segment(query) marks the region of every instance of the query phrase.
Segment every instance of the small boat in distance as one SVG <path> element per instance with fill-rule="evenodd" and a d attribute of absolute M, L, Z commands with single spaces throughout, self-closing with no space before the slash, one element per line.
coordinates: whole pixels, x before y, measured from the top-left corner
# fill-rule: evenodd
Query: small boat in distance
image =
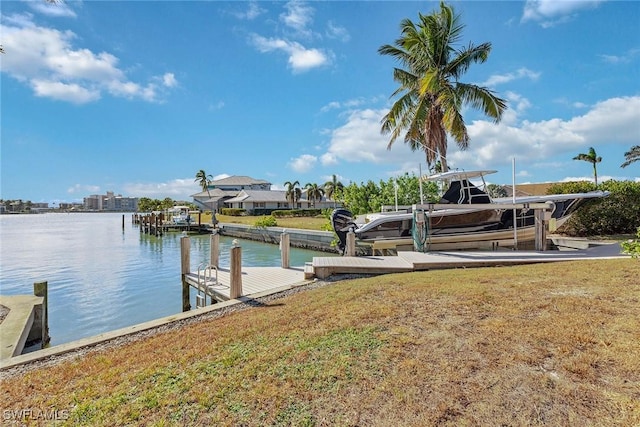
<path fill-rule="evenodd" d="M 496 172 L 495 170 L 479 170 L 475 171 L 451 171 L 423 177 L 423 181 L 435 181 L 446 189 L 439 202 L 392 212 L 383 212 L 355 217 L 346 209 L 335 209 L 332 214 L 332 226 L 339 239 L 338 248 L 344 254 L 347 232 L 353 231 L 357 240 L 386 248 L 410 250 L 414 247 L 420 250 L 472 249 L 502 246 L 513 246 L 518 243 L 532 243 L 535 238 L 535 219 L 534 210 L 527 207 L 531 204 L 544 204 L 548 205 L 545 219 L 559 227 L 588 199 L 606 197 L 610 192 L 597 191 L 581 193 L 501 198 L 492 198 L 488 193 L 484 176 Z M 472 184 L 471 179 L 481 181 L 478 185 Z M 516 210 L 513 205 L 523 206 Z"/>
<path fill-rule="evenodd" d="M 190 215 L 190 207 L 188 206 L 177 205 L 172 207 L 173 208 L 168 209 L 168 214 L 170 218 L 172 223 L 176 225 L 188 225 L 191 223 L 192 219 Z"/>

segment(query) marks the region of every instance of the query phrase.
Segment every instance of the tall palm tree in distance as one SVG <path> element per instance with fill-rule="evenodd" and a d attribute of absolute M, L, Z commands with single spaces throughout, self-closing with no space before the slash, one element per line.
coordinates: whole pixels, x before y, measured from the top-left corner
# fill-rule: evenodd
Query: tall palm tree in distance
<path fill-rule="evenodd" d="M 324 189 L 316 183 L 308 183 L 304 186 L 307 193 L 307 198 L 311 201 L 314 208 L 315 208 L 317 200 L 321 200 L 325 193 Z"/>
<path fill-rule="evenodd" d="M 213 177 L 212 175 L 208 174 L 203 170 L 201 169 L 196 173 L 194 181 L 199 183 L 200 187 L 201 187 L 202 191 L 206 191 L 210 200 L 211 196 L 209 190 L 209 184 L 210 184 Z M 214 210 L 211 206 L 212 212 L 214 211 Z"/>
<path fill-rule="evenodd" d="M 387 148 L 391 149 L 394 142 L 404 133 L 404 141 L 413 150 L 424 150 L 428 167 L 440 159 L 444 171 L 448 171 L 447 158 L 447 134 L 451 135 L 461 150 L 469 146 L 469 136 L 461 113 L 463 106 L 468 105 L 481 111 L 495 122 L 499 122 L 506 107 L 506 101 L 498 97 L 490 89 L 472 84 L 464 83 L 459 80 L 472 64 L 485 62 L 491 50 L 491 43 L 476 45 L 458 46 L 464 26 L 460 21 L 460 15 L 456 15 L 452 7 L 441 1 L 439 10 L 427 15 L 420 14 L 417 25 L 408 18 L 401 21 L 401 36 L 395 41 L 395 45 L 383 45 L 378 50 L 379 54 L 391 56 L 405 68 L 394 68 L 393 78 L 400 86 L 393 92 L 392 97 L 399 96 L 382 120 L 381 134 L 391 136 Z"/>
<path fill-rule="evenodd" d="M 579 160 L 586 161 L 592 163 L 594 176 L 595 186 L 597 187 L 598 183 L 597 178 L 597 167 L 596 165 L 602 161 L 602 157 L 597 156 L 595 149 L 591 146 L 588 153 L 581 153 L 574 157 L 573 160 Z"/>
<path fill-rule="evenodd" d="M 334 200 L 334 208 L 336 205 L 336 196 L 340 194 L 344 188 L 344 185 L 338 180 L 336 175 L 334 173 L 331 180 L 326 182 L 323 186 L 324 191 L 327 198 Z"/>
<path fill-rule="evenodd" d="M 625 162 L 621 165 L 621 168 L 624 168 L 637 161 L 640 161 L 640 145 L 636 145 L 636 146 L 631 147 L 630 151 L 624 153 L 625 158 Z"/>
<path fill-rule="evenodd" d="M 292 182 L 288 181 L 284 183 L 286 192 L 285 195 L 286 199 L 292 203 L 292 209 L 294 209 L 297 201 L 301 198 L 302 192 L 301 188 L 299 188 L 300 183 L 297 180 Z"/>

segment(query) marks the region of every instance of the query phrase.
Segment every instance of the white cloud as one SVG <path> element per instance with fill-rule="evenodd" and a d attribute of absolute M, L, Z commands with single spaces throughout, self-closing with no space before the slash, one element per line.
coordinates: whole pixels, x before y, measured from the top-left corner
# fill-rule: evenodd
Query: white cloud
<path fill-rule="evenodd" d="M 214 111 L 222 109 L 225 105 L 224 101 L 218 101 L 218 102 L 210 104 L 208 110 L 210 111 Z"/>
<path fill-rule="evenodd" d="M 52 3 L 44 1 L 28 1 L 27 3 L 31 8 L 37 12 L 48 16 L 55 17 L 70 17 L 75 18 L 76 14 L 70 7 L 70 5 L 65 2 L 60 1 Z"/>
<path fill-rule="evenodd" d="M 77 84 L 69 84 L 61 82 L 56 82 L 34 79 L 31 82 L 35 95 L 41 97 L 46 97 L 71 102 L 77 104 L 82 104 L 100 99 L 100 92 L 96 90 L 85 88 Z"/>
<path fill-rule="evenodd" d="M 514 92 L 508 91 L 504 94 L 508 102 L 509 108 L 504 111 L 502 118 L 502 123 L 508 124 L 512 124 L 517 122 L 518 118 L 532 106 L 529 100 Z"/>
<path fill-rule="evenodd" d="M 300 173 L 304 173 L 310 171 L 316 164 L 319 159 L 315 156 L 307 154 L 302 155 L 293 159 L 289 163 L 289 167 L 296 172 Z"/>
<path fill-rule="evenodd" d="M 629 63 L 637 57 L 640 53 L 640 49 L 636 48 L 629 50 L 622 55 L 612 55 L 604 54 L 600 55 L 603 61 L 612 64 L 624 64 Z"/>
<path fill-rule="evenodd" d="M 322 165 L 325 166 L 334 165 L 338 163 L 338 160 L 335 154 L 327 152 L 322 155 L 321 154 L 320 160 Z"/>
<path fill-rule="evenodd" d="M 608 99 L 593 106 L 584 114 L 567 120 L 557 118 L 535 122 L 503 121 L 497 124 L 484 120 L 473 121 L 467 128 L 471 141 L 468 151 L 460 151 L 453 142 L 449 142 L 448 159 L 450 167 L 479 168 L 496 168 L 500 165 L 508 165 L 513 157 L 525 161 L 527 169 L 532 166 L 538 167 L 548 159 L 566 154 L 569 160 L 579 149 L 606 144 L 621 144 L 625 146 L 636 143 L 639 132 L 640 114 L 640 96 Z M 329 145 L 325 153 L 319 156 L 323 165 L 330 165 L 342 162 L 368 162 L 374 164 L 387 164 L 402 165 L 402 171 L 412 171 L 418 162 L 424 163 L 424 155 L 410 150 L 400 137 L 394 144 L 391 150 L 387 150 L 388 137 L 380 134 L 380 121 L 387 110 L 353 110 L 345 119 L 345 123 L 332 131 Z M 520 99 L 523 109 L 528 108 L 528 101 Z M 556 169 L 564 166 L 555 164 L 547 167 Z M 519 99 L 514 93 L 513 98 Z"/>
<path fill-rule="evenodd" d="M 162 77 L 163 85 L 170 88 L 175 87 L 179 84 L 178 83 L 173 73 L 165 73 Z"/>
<path fill-rule="evenodd" d="M 321 157 L 323 164 L 334 164 L 340 161 L 353 162 L 370 162 L 376 164 L 395 164 L 402 163 L 411 158 L 415 159 L 415 153 L 411 156 L 410 151 L 401 140 L 396 141 L 392 149 L 387 151 L 388 137 L 380 134 L 380 123 L 382 118 L 387 111 L 381 110 L 366 109 L 352 111 L 347 117 L 346 123 L 340 127 L 333 130 L 328 150 Z"/>
<path fill-rule="evenodd" d="M 76 193 L 87 194 L 87 193 L 92 194 L 98 194 L 100 191 L 100 187 L 95 185 L 79 184 L 74 184 L 73 186 L 67 189 L 67 193 L 72 194 Z"/>
<path fill-rule="evenodd" d="M 124 194 L 129 194 L 133 197 L 145 197 L 162 199 L 169 197 L 178 200 L 189 200 L 191 195 L 202 191 L 198 183 L 192 178 L 185 178 L 183 179 L 176 179 L 160 183 L 128 183 L 123 186 Z"/>
<path fill-rule="evenodd" d="M 321 50 L 317 49 L 308 49 L 299 43 L 283 39 L 273 38 L 266 38 L 255 33 L 250 40 L 259 51 L 264 53 L 279 50 L 289 54 L 288 62 L 291 69 L 295 72 L 302 72 L 329 64 L 331 60 L 332 55 Z"/>
<path fill-rule="evenodd" d="M 301 35 L 308 34 L 307 26 L 313 22 L 313 15 L 315 11 L 313 8 L 308 6 L 305 2 L 293 0 L 285 4 L 287 12 L 280 15 L 280 19 L 289 27 L 294 29 Z"/>
<path fill-rule="evenodd" d="M 603 0 L 574 0 L 570 1 L 548 0 L 528 0 L 525 4 L 521 22 L 532 21 L 537 21 L 545 28 L 569 21 L 578 10 L 596 8 Z"/>
<path fill-rule="evenodd" d="M 101 98 L 101 92 L 106 91 L 115 96 L 130 98 L 137 98 L 149 101 L 158 101 L 162 94 L 161 87 L 170 88 L 177 85 L 177 81 L 172 73 L 167 73 L 162 76 L 151 77 L 151 81 L 162 82 L 161 86 L 151 83 L 144 85 L 128 80 L 123 70 L 119 68 L 118 58 L 107 52 L 95 53 L 88 49 L 73 47 L 76 36 L 72 31 L 64 31 L 38 26 L 33 23 L 31 15 L 13 15 L 6 20 L 10 25 L 0 24 L 0 31 L 3 35 L 3 46 L 7 54 L 3 56 L 2 71 L 18 80 L 31 86 L 37 96 L 45 96 L 50 98 L 79 104 L 95 101 Z"/>
<path fill-rule="evenodd" d="M 526 78 L 530 80 L 535 81 L 540 77 L 541 73 L 533 71 L 523 67 L 517 70 L 516 72 L 499 75 L 494 75 L 484 82 L 480 86 L 494 87 L 497 85 L 507 83 L 516 80 Z"/>
<path fill-rule="evenodd" d="M 578 149 L 606 144 L 631 144 L 637 141 L 640 119 L 640 96 L 613 98 L 596 104 L 584 114 L 567 120 L 553 119 L 536 122 L 525 121 L 519 126 L 502 122 L 496 125 L 486 121 L 476 121 L 467 127 L 471 140 L 470 149 L 464 152 L 456 149 L 450 144 L 449 160 L 468 167 L 484 167 L 488 165 L 503 164 L 512 157 L 523 159 L 529 164 L 566 153 L 568 155 Z"/>
<path fill-rule="evenodd" d="M 233 15 L 239 19 L 245 19 L 250 21 L 255 19 L 266 11 L 265 9 L 262 9 L 257 1 L 251 1 L 247 3 L 247 7 L 246 11 L 233 13 Z"/>
<path fill-rule="evenodd" d="M 343 27 L 336 25 L 332 21 L 328 21 L 327 24 L 326 34 L 328 38 L 334 39 L 338 39 L 343 42 L 348 42 L 350 39 L 350 35 L 347 29 Z"/>
<path fill-rule="evenodd" d="M 341 102 L 339 101 L 334 101 L 330 102 L 321 108 L 320 111 L 324 113 L 336 109 L 344 109 L 342 108 L 350 109 L 358 107 L 365 104 L 367 101 L 363 98 L 356 98 Z M 371 102 L 376 102 L 376 98 L 372 98 Z"/>

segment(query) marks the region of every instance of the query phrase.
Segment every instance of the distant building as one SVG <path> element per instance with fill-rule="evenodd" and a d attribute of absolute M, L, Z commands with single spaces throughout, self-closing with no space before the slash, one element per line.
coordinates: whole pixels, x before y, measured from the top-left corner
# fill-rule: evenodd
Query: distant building
<path fill-rule="evenodd" d="M 91 195 L 84 198 L 84 210 L 101 211 L 112 211 L 133 212 L 137 211 L 138 203 L 138 198 L 124 197 L 121 195 L 116 195 L 112 192 L 107 192 L 106 195 Z"/>

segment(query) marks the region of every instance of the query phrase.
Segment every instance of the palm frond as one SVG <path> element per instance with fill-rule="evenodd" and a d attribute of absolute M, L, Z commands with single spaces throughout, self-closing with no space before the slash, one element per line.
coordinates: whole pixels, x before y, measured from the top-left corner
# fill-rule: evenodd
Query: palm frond
<path fill-rule="evenodd" d="M 625 162 L 621 165 L 622 169 L 637 161 L 640 161 L 640 145 L 638 145 L 631 147 L 629 151 L 624 153 L 625 158 Z"/>

